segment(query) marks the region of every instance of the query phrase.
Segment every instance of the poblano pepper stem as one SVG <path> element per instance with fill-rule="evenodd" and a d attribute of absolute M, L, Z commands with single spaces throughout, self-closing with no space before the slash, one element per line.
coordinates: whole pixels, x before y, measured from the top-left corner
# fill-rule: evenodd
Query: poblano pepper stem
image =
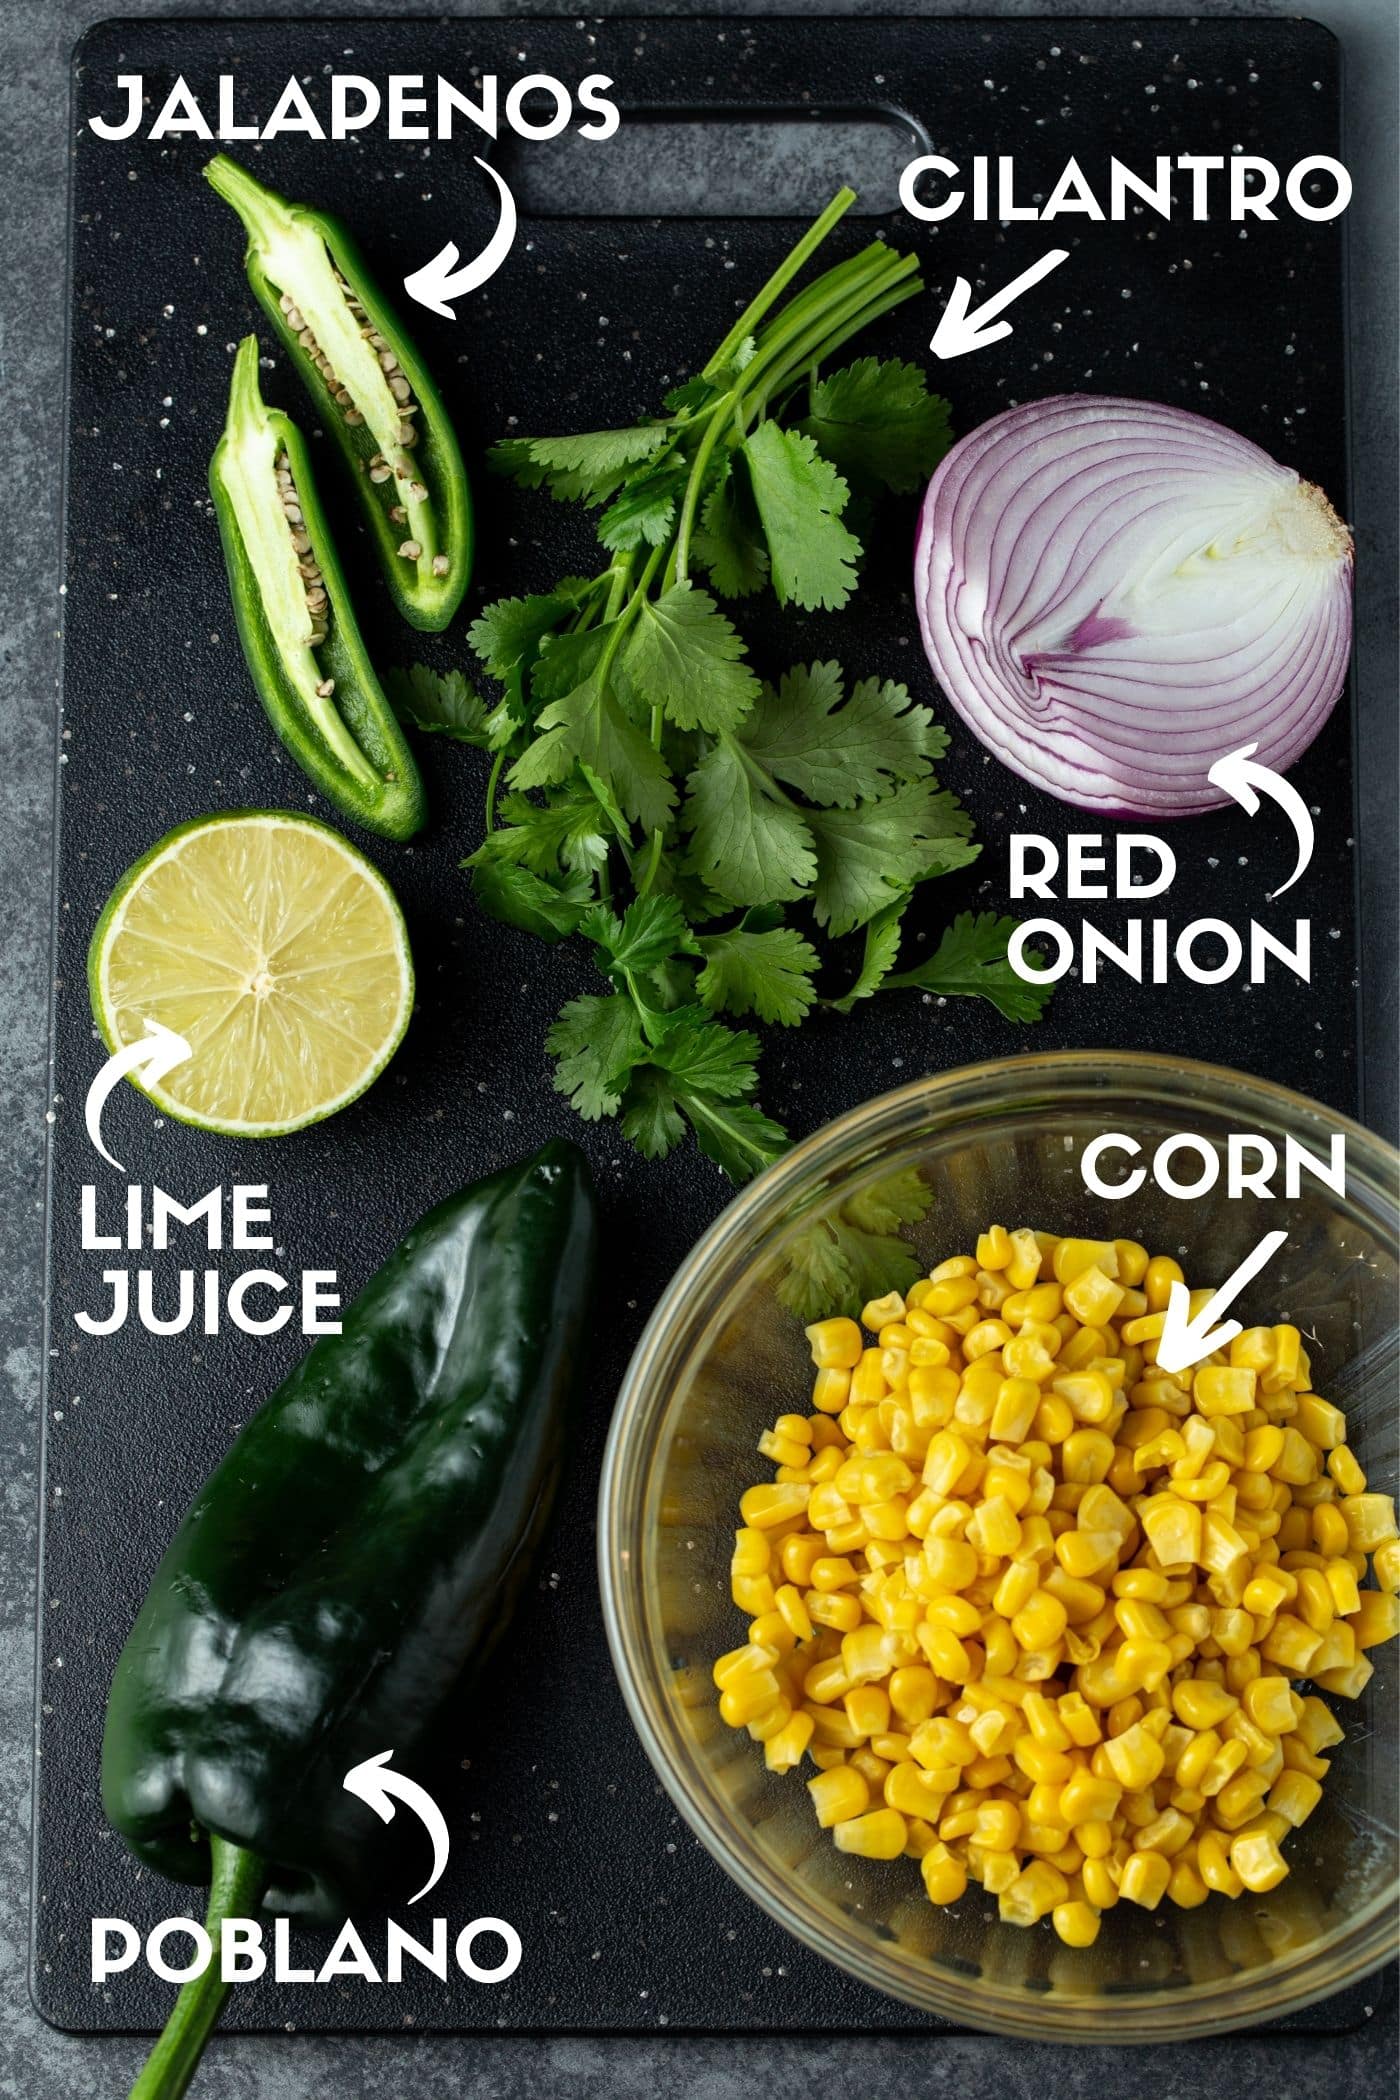
<path fill-rule="evenodd" d="M 161 2035 L 131 2091 L 130 2100 L 179 2100 L 186 2093 L 219 2017 L 231 1986 L 222 1980 L 220 1960 L 223 1928 L 228 1919 L 254 1917 L 260 1907 L 268 1879 L 268 1867 L 258 1856 L 215 1835 L 210 1838 L 212 1877 L 205 1922 L 213 1952 L 203 1974 L 184 1985 Z"/>

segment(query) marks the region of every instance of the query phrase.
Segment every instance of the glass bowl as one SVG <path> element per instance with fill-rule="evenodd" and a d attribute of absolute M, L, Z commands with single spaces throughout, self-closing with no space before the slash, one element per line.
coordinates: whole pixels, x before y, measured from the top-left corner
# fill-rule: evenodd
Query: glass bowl
<path fill-rule="evenodd" d="M 1268 1231 L 1286 1227 L 1289 1239 L 1232 1310 L 1247 1323 L 1290 1319 L 1305 1331 L 1318 1389 L 1348 1410 L 1350 1439 L 1376 1490 L 1395 1492 L 1397 1445 L 1397 1155 L 1370 1134 L 1304 1098 L 1229 1070 L 1148 1055 L 1095 1051 L 1023 1057 L 935 1075 L 854 1109 L 793 1150 L 730 1205 L 682 1263 L 649 1322 L 620 1393 L 604 1464 L 599 1521 L 600 1574 L 609 1640 L 627 1705 L 655 1770 L 698 1837 L 743 1890 L 800 1940 L 875 1988 L 956 2023 L 1038 2040 L 1174 2041 L 1275 2018 L 1333 1992 L 1377 1967 L 1397 1950 L 1397 1642 L 1370 1651 L 1376 1672 L 1360 1701 L 1328 1698 L 1347 1730 L 1313 1817 L 1284 1844 L 1291 1874 L 1274 1892 L 1149 1913 L 1124 1902 L 1106 1915 L 1095 1947 L 1071 1951 L 1044 1921 L 1030 1931 L 1003 1925 L 977 1884 L 951 1909 L 927 1902 L 915 1861 L 874 1862 L 839 1853 L 815 1822 L 801 1772 L 769 1776 L 758 1744 L 719 1722 L 710 1674 L 714 1659 L 744 1638 L 727 1577 L 739 1494 L 769 1472 L 754 1443 L 779 1412 L 807 1409 L 812 1375 L 801 1327 L 776 1296 L 791 1287 L 792 1259 L 858 1223 L 884 1225 L 870 1199 L 893 1176 L 915 1168 L 926 1184 L 927 1215 L 902 1231 L 924 1268 L 968 1247 L 988 1222 L 1139 1241 L 1179 1257 L 1192 1284 L 1221 1282 Z M 1223 1163 L 1231 1131 L 1265 1138 L 1280 1157 L 1279 1196 L 1230 1198 L 1224 1184 L 1190 1201 L 1169 1198 L 1150 1180 L 1126 1201 L 1090 1197 L 1077 1165 L 1082 1144 L 1104 1130 L 1126 1133 L 1149 1155 L 1162 1136 L 1194 1131 Z M 1288 1139 L 1326 1160 L 1335 1134 L 1346 1139 L 1346 1195 L 1305 1174 L 1293 1199 L 1281 1193 Z"/>

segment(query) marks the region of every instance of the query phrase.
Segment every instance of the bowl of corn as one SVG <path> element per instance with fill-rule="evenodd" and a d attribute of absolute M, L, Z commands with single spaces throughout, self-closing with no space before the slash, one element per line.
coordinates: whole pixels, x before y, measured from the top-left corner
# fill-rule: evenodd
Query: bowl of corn
<path fill-rule="evenodd" d="M 1233 1071 L 1147 1055 L 1081 1051 L 1020 1058 L 932 1076 L 855 1109 L 798 1147 L 731 1204 L 673 1277 L 634 1355 L 615 1413 L 600 1489 L 599 1566 L 610 1645 L 630 1714 L 659 1777 L 699 1838 L 740 1887 L 803 1943 L 868 1984 L 933 2015 L 1028 2039 L 1154 2041 L 1220 2032 L 1279 2017 L 1359 1979 L 1396 1953 L 1397 1843 L 1397 1156 L 1318 1104 Z M 1144 1171 L 1113 1199 L 1088 1192 L 1080 1158 L 1106 1130 L 1131 1140 Z M 1271 1229 L 1287 1235 L 1226 1311 L 1207 1302 Z M 1178 1134 L 1190 1133 L 1196 1192 L 1149 1163 Z M 1171 1338 L 1190 1319 L 1212 1347 L 1186 1365 Z M 1289 1163 L 1264 1201 L 1259 1160 Z M 1242 1134 L 1256 1187 L 1238 1191 Z"/>

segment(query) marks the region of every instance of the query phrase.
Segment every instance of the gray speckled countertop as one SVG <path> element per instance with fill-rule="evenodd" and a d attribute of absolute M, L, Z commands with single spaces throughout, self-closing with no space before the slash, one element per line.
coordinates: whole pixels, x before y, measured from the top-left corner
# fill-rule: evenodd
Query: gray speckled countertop
<path fill-rule="evenodd" d="M 65 308 L 63 281 L 68 51 L 85 26 L 110 14 L 349 16 L 367 11 L 350 0 L 266 6 L 259 0 L 185 0 L 174 6 L 99 0 L 0 0 L 8 91 L 0 148 L 8 263 L 0 308 L 0 378 L 18 458 L 1 524 L 0 621 L 5 671 L 0 704 L 0 891 L 8 900 L 0 975 L 0 1153 L 8 1199 L 0 1212 L 0 1350 L 6 1394 L 0 1417 L 0 2100 L 113 2100 L 125 2092 L 145 2047 L 134 2040 L 75 2041 L 45 2028 L 29 2006 L 26 1985 L 33 1602 L 41 1335 L 41 1246 L 52 777 Z M 1390 2086 L 1397 2051 L 1394 1975 L 1375 1979 L 1369 2025 L 1340 2038 L 1240 2038 L 1142 2053 L 1053 2049 L 981 2039 L 526 2041 L 246 2039 L 215 2044 L 197 2089 L 210 2100 L 305 2100 L 333 2089 L 364 2099 L 413 2087 L 423 2100 L 550 2093 L 624 2098 L 677 2080 L 702 2100 L 904 2089 L 1075 2096 L 1103 2085 L 1126 2096 L 1261 2090 L 1280 2100 L 1317 2093 L 1352 2100 Z M 1356 649 L 1365 782 L 1379 825 L 1363 824 L 1363 916 L 1371 999 L 1366 1016 L 1369 1121 L 1393 1136 L 1396 1064 L 1394 855 L 1395 259 L 1393 192 L 1396 26 L 1394 0 L 1319 0 L 1309 11 L 1341 36 L 1349 85 L 1347 157 L 1357 183 L 1351 218 L 1354 463 L 1353 510 L 1361 556 Z M 1237 7 L 1159 0 L 1107 0 L 1074 9 L 1039 1 L 926 6 L 904 0 L 910 13 L 1270 16 L 1294 11 L 1285 0 L 1249 0 Z M 425 14 L 423 0 L 375 0 L 374 16 Z M 451 14 L 554 12 L 517 0 L 511 6 L 449 8 Z M 652 0 L 649 6 L 605 12 L 726 12 Z M 764 12 L 839 11 L 792 0 Z"/>

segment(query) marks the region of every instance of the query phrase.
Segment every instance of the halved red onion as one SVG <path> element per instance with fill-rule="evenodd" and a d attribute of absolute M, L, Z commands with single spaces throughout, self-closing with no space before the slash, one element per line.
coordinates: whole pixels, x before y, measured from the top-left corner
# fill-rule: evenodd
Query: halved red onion
<path fill-rule="evenodd" d="M 1311 743 L 1343 689 L 1352 631 L 1352 539 L 1321 491 L 1224 426 L 1180 409 L 1128 399 L 1073 394 L 1030 404 L 994 417 L 951 448 L 928 486 L 915 545 L 915 594 L 925 650 L 949 699 L 983 743 L 1017 774 L 1059 798 L 1099 814 L 1167 817 L 1201 811 L 1229 799 L 1206 777 L 1214 761 L 1254 742 L 1256 761 L 1282 771 Z"/>

